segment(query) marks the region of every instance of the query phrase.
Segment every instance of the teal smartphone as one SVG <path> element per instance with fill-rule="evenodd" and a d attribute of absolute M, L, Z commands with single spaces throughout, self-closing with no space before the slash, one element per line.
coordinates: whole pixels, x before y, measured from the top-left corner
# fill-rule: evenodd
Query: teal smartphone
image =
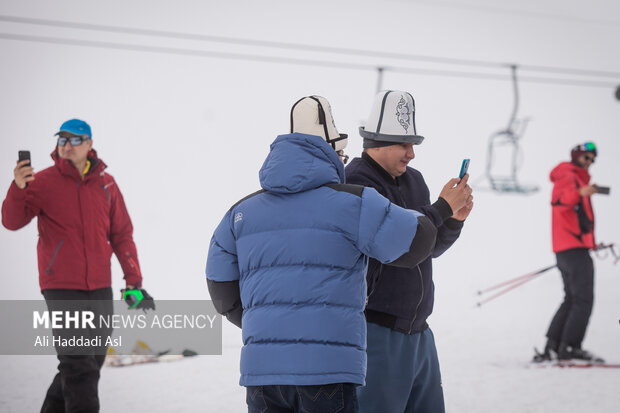
<path fill-rule="evenodd" d="M 460 170 L 459 177 L 461 180 L 468 171 L 470 160 L 471 159 L 467 158 L 462 161 L 461 169 Z"/>

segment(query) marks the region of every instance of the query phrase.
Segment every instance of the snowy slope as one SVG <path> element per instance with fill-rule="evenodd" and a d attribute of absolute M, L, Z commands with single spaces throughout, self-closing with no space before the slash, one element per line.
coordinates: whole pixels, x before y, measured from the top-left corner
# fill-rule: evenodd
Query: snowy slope
<path fill-rule="evenodd" d="M 526 258 L 507 248 L 486 247 L 470 241 L 476 231 L 484 232 L 484 225 L 475 225 L 484 215 L 485 203 L 491 203 L 494 195 L 481 193 L 476 199 L 480 208 L 471 218 L 459 242 L 435 262 L 436 306 L 429 322 L 434 331 L 440 356 L 447 412 L 548 412 L 616 412 L 620 403 L 620 369 L 543 369 L 527 367 L 535 346 L 542 347 L 547 326 L 562 297 L 560 276 L 556 269 L 481 307 L 476 306 L 478 290 L 553 263 L 553 254 L 543 251 L 538 258 Z M 100 385 L 102 412 L 132 411 L 169 412 L 192 412 L 196 411 L 234 413 L 245 411 L 245 391 L 238 385 L 241 338 L 240 329 L 225 321 L 223 331 L 223 354 L 219 356 L 200 356 L 173 362 L 103 369 Z M 37 410 L 55 370 L 56 360 L 51 356 L 0 356 L 3 373 L 0 377 L 0 411 L 20 413 Z M 612 362 L 620 362 L 620 303 L 617 297 L 620 290 L 620 273 L 609 257 L 605 259 L 595 259 L 596 275 L 595 306 L 584 346 Z M 532 202 L 512 198 L 513 203 Z"/>
<path fill-rule="evenodd" d="M 535 328 L 541 329 L 544 323 L 523 322 L 524 312 L 507 310 L 506 305 L 500 313 L 495 309 L 484 312 L 476 308 L 454 308 L 454 313 L 446 317 L 446 324 L 437 321 L 438 315 L 434 316 L 434 329 L 439 348 L 446 402 L 448 412 L 504 412 L 508 413 L 541 412 L 585 412 L 609 413 L 616 412 L 620 402 L 620 370 L 590 369 L 547 369 L 525 368 L 525 361 L 531 356 L 531 342 L 541 342 L 539 335 L 534 333 Z M 197 411 L 231 413 L 245 412 L 245 390 L 238 385 L 240 334 L 233 325 L 224 328 L 224 347 L 222 356 L 201 356 L 168 363 L 148 364 L 119 368 L 103 368 L 100 386 L 102 412 L 135 411 L 190 413 Z M 56 360 L 50 356 L 1 356 L 0 361 L 3 371 L 0 381 L 0 411 L 9 413 L 36 412 L 55 370 Z M 617 346 L 604 346 L 605 339 L 592 334 L 588 341 L 594 348 L 610 348 L 608 355 L 620 361 Z M 526 293 L 520 299 L 535 299 L 535 294 Z M 603 323 L 593 322 L 595 329 Z"/>

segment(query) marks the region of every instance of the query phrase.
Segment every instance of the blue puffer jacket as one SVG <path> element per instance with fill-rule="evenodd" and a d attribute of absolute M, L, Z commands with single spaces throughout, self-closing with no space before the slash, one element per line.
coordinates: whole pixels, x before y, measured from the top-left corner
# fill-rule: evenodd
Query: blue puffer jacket
<path fill-rule="evenodd" d="M 279 136 L 271 146 L 271 150 L 260 171 L 260 180 L 263 190 L 244 198 L 229 210 L 215 231 L 210 244 L 206 272 L 212 299 L 220 312 L 230 316 L 238 305 L 238 324 L 242 324 L 241 385 L 313 385 L 343 382 L 365 384 L 366 364 L 366 328 L 365 315 L 367 255 L 383 262 L 391 262 L 410 251 L 418 223 L 419 213 L 396 206 L 370 188 L 344 184 L 344 168 L 335 151 L 320 137 L 296 133 Z M 220 292 L 222 287 L 240 290 L 240 303 Z"/>

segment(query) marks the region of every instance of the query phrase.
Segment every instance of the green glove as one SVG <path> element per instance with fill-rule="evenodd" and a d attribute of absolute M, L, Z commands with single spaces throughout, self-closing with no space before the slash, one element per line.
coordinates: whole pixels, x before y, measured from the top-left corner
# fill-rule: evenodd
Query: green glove
<path fill-rule="evenodd" d="M 155 310 L 154 298 L 150 296 L 146 290 L 142 289 L 125 289 L 121 290 L 122 294 L 122 298 L 128 305 L 130 309 L 141 309 L 145 310 L 150 309 Z"/>

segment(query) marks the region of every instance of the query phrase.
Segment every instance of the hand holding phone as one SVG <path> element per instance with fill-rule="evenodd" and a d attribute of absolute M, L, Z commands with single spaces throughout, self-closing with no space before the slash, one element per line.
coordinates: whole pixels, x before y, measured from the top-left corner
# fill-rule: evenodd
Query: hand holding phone
<path fill-rule="evenodd" d="M 27 185 L 27 184 L 35 179 L 33 176 L 33 169 L 31 165 L 30 158 L 30 151 L 18 151 L 18 164 L 14 170 L 14 177 L 16 185 L 21 189 L 24 189 Z"/>
<path fill-rule="evenodd" d="M 467 172 L 469 167 L 470 161 L 470 160 L 471 159 L 467 158 L 463 160 L 462 163 L 459 175 L 459 179 L 462 179 Z"/>
<path fill-rule="evenodd" d="M 461 221 L 465 220 L 473 208 L 472 188 L 466 183 L 469 176 L 465 177 L 467 174 L 470 162 L 470 158 L 466 158 L 462 162 L 461 168 L 459 173 L 459 177 L 450 179 L 444 186 L 439 196 L 441 198 L 448 203 L 453 213 L 452 218 Z"/>

